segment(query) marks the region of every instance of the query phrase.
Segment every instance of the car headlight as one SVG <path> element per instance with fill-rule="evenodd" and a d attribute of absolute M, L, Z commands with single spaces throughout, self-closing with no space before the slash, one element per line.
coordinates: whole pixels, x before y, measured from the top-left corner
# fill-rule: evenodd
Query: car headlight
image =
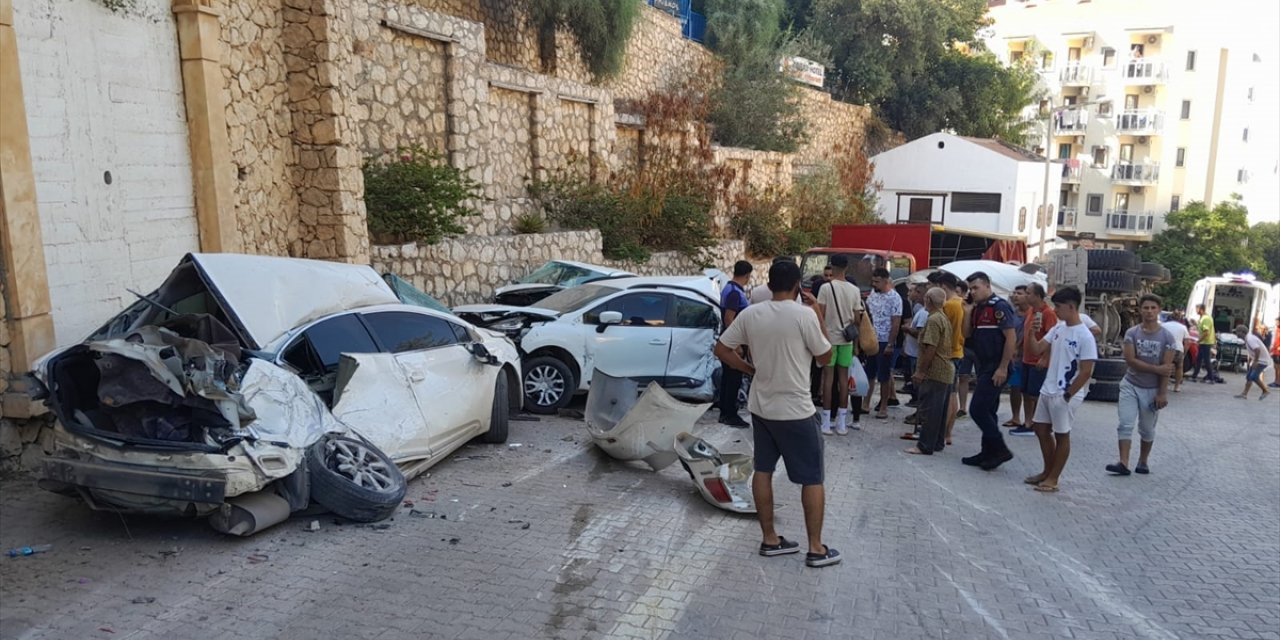
<path fill-rule="evenodd" d="M 489 325 L 489 329 L 505 333 L 513 333 L 517 332 L 523 328 L 524 323 L 522 318 L 517 317 L 502 320 Z"/>

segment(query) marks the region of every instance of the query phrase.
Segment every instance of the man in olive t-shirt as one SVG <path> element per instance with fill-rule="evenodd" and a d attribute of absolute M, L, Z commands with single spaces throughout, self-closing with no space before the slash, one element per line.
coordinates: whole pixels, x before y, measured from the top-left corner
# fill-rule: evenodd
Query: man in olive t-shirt
<path fill-rule="evenodd" d="M 930 455 L 934 452 L 943 450 L 945 446 L 945 433 L 955 369 L 950 357 L 952 342 L 952 326 L 942 309 L 947 297 L 946 291 L 938 287 L 932 287 L 924 296 L 925 307 L 929 314 L 919 339 L 920 349 L 919 362 L 912 379 L 916 383 L 919 395 L 919 410 L 922 418 L 919 439 L 916 446 L 906 449 L 907 453 Z"/>

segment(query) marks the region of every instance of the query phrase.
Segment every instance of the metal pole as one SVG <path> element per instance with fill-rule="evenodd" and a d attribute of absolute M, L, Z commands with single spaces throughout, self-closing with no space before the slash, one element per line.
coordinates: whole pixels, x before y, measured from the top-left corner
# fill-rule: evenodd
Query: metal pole
<path fill-rule="evenodd" d="M 1046 232 L 1049 225 L 1048 203 L 1051 163 L 1050 157 L 1052 141 L 1052 133 L 1053 127 L 1052 122 L 1055 111 L 1051 106 L 1046 119 L 1045 130 L 1046 134 L 1044 148 L 1045 154 L 1044 167 L 1044 179 L 1042 204 L 1038 218 L 1040 225 L 1039 259 L 1043 259 L 1045 255 Z"/>

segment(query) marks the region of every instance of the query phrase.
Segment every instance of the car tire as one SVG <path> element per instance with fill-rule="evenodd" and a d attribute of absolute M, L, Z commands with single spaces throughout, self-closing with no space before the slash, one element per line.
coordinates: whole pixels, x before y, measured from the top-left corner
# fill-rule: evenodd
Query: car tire
<path fill-rule="evenodd" d="M 569 403 L 577 387 L 572 371 L 568 365 L 558 358 L 551 356 L 539 356 L 529 359 L 524 365 L 524 377 L 522 381 L 522 391 L 525 397 L 525 406 L 528 411 L 535 414 L 546 415 L 554 414 Z"/>
<path fill-rule="evenodd" d="M 1106 270 L 1136 272 L 1140 265 L 1140 260 L 1136 253 L 1127 250 L 1109 249 L 1090 249 L 1088 253 L 1088 267 L 1090 271 L 1097 270 Z"/>
<path fill-rule="evenodd" d="M 1104 402 L 1114 403 L 1118 402 L 1119 392 L 1119 381 L 1101 381 L 1095 380 L 1092 384 L 1086 399 L 1087 401 Z"/>
<path fill-rule="evenodd" d="M 407 483 L 402 473 L 387 455 L 371 444 L 357 438 L 346 436 L 327 436 L 308 449 L 306 459 L 311 484 L 310 491 L 312 499 L 342 518 L 357 522 L 373 522 L 382 520 L 392 515 L 402 502 L 407 490 Z"/>
<path fill-rule="evenodd" d="M 499 370 L 497 377 L 492 405 L 489 429 L 482 437 L 483 442 L 493 444 L 499 444 L 507 441 L 509 432 L 509 416 L 510 406 L 508 394 L 508 377 L 505 370 Z"/>
<path fill-rule="evenodd" d="M 1119 381 L 1126 375 L 1128 368 L 1126 362 L 1122 359 L 1115 359 L 1101 358 L 1096 361 L 1093 374 L 1093 378 L 1098 381 Z"/>

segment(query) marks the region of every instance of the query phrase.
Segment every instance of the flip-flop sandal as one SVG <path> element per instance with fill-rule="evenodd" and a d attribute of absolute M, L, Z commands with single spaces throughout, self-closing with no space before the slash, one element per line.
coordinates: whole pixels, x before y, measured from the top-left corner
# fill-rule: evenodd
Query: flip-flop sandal
<path fill-rule="evenodd" d="M 888 419 L 888 416 L 889 417 L 887 413 L 877 413 L 875 417 L 878 419 L 883 419 L 881 420 Z"/>
<path fill-rule="evenodd" d="M 1035 476 L 1031 476 L 1024 479 L 1023 482 L 1026 484 L 1036 486 L 1040 484 L 1044 480 L 1041 478 L 1036 478 Z"/>
<path fill-rule="evenodd" d="M 901 434 L 900 439 L 913 441 L 918 440 L 918 436 L 913 433 L 906 433 L 902 435 Z"/>
<path fill-rule="evenodd" d="M 1002 426 L 1007 427 L 1016 427 L 1023 426 L 1022 423 L 1010 420 L 1003 423 Z"/>
<path fill-rule="evenodd" d="M 775 545 L 768 545 L 762 542 L 759 551 L 760 555 L 768 557 L 797 553 L 799 550 L 799 543 L 787 540 L 784 536 L 779 536 L 779 543 Z"/>
<path fill-rule="evenodd" d="M 1056 486 L 1051 486 L 1042 484 L 1038 484 L 1033 487 L 1035 491 L 1049 493 L 1058 492 L 1060 487 Z"/>
<path fill-rule="evenodd" d="M 923 451 L 917 447 L 910 447 L 904 450 L 905 453 L 913 455 L 932 455 L 932 452 Z"/>

